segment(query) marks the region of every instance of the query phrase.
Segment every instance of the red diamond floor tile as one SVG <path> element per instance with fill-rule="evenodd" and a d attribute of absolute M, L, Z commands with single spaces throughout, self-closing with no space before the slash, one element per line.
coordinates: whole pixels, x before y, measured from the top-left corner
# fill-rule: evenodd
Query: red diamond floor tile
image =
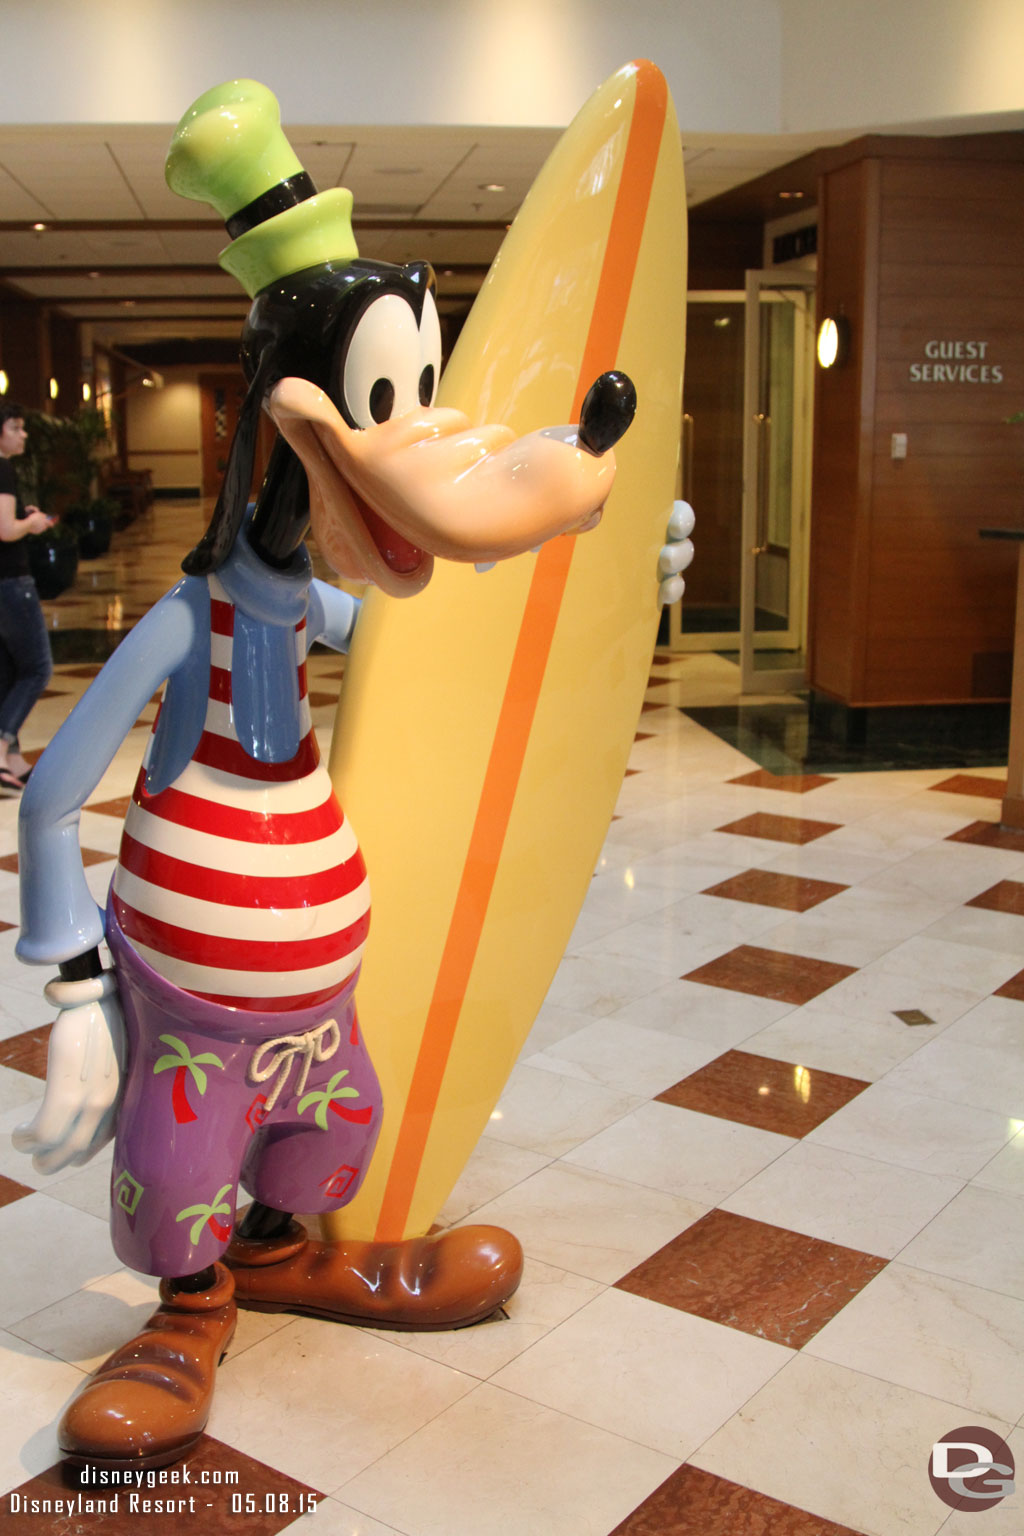
<path fill-rule="evenodd" d="M 995 991 L 995 996 L 1024 1002 L 1024 970 L 1021 970 Z M 1022 1020 L 1022 1028 L 1024 1028 L 1024 1020 Z"/>
<path fill-rule="evenodd" d="M 855 972 L 858 968 L 748 945 L 742 945 L 685 975 L 682 979 L 802 1006 Z"/>
<path fill-rule="evenodd" d="M 841 824 L 823 822 L 811 819 L 781 816 L 770 813 L 757 812 L 717 828 L 721 832 L 776 841 L 788 844 L 804 845 L 838 829 Z"/>
<path fill-rule="evenodd" d="M 888 1264 L 885 1259 L 720 1210 L 713 1210 L 616 1283 L 620 1289 L 794 1349 L 800 1349 Z"/>
<path fill-rule="evenodd" d="M 193 1536 L 224 1536 L 244 1532 L 244 1536 L 273 1536 L 301 1518 L 321 1501 L 321 1493 L 209 1436 L 203 1436 L 191 1454 L 168 1470 L 168 1480 L 149 1488 L 80 1484 L 59 1463 L 13 1490 L 23 1502 L 13 1513 L 10 1493 L 0 1500 L 0 1521 L 10 1520 L 46 1536 L 170 1536 L 176 1531 Z M 190 1473 L 189 1483 L 171 1481 L 169 1475 L 184 1468 Z M 67 1516 L 67 1501 L 80 1499 L 83 1504 Z M 52 1514 L 54 1500 L 61 1500 L 60 1514 Z M 43 1507 L 34 1510 L 30 1501 L 39 1501 Z M 173 1500 L 174 1510 L 165 1507 Z"/>
<path fill-rule="evenodd" d="M 1001 912 L 1001 913 L 1024 916 L 1024 883 L 1008 880 L 1004 880 L 966 902 L 966 906 Z"/>
<path fill-rule="evenodd" d="M 129 807 L 131 803 L 131 796 L 123 796 L 103 802 L 93 802 L 86 805 L 85 810 L 122 819 L 126 816 Z"/>
<path fill-rule="evenodd" d="M 25 1186 L 10 1178 L 0 1174 L 0 1206 L 10 1204 L 35 1192 L 29 1187 Z"/>
<path fill-rule="evenodd" d="M 0 1041 L 0 1064 L 45 1080 L 51 1023 Z"/>
<path fill-rule="evenodd" d="M 734 1050 L 722 1055 L 658 1095 L 658 1101 L 792 1137 L 803 1137 L 868 1087 L 868 1082 Z"/>
<path fill-rule="evenodd" d="M 82 847 L 80 851 L 83 865 L 87 867 L 96 864 L 116 859 L 116 855 L 108 851 L 91 849 Z M 19 855 L 14 853 L 0 858 L 0 869 L 13 873 L 19 873 Z M 85 807 L 89 809 L 97 809 L 97 807 Z M 9 924 L 5 926 L 15 926 Z"/>
<path fill-rule="evenodd" d="M 1015 829 L 988 821 L 976 821 L 950 835 L 948 840 L 1018 852 L 1024 852 L 1024 831 Z"/>
<path fill-rule="evenodd" d="M 769 906 L 797 912 L 807 911 L 847 889 L 847 885 L 759 869 L 750 869 L 705 890 L 703 894 L 733 900 Z"/>
<path fill-rule="evenodd" d="M 834 776 L 811 774 L 778 775 L 762 768 L 726 781 L 731 783 L 798 794 L 802 794 L 834 781 Z"/>
<path fill-rule="evenodd" d="M 1001 800 L 1006 794 L 1007 784 L 1005 779 L 993 779 L 978 775 L 958 774 L 930 787 L 933 791 Z"/>
<path fill-rule="evenodd" d="M 609 1535 L 614 1536 L 861 1536 L 857 1532 L 690 1465 L 681 1466 Z"/>

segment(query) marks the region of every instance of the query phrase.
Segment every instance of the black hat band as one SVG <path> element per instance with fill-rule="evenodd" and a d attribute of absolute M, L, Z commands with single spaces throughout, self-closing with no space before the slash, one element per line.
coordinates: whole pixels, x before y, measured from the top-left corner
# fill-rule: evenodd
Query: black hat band
<path fill-rule="evenodd" d="M 317 189 L 310 175 L 305 171 L 300 171 L 267 191 L 234 214 L 226 223 L 226 229 L 231 238 L 235 239 L 269 219 L 315 196 Z"/>

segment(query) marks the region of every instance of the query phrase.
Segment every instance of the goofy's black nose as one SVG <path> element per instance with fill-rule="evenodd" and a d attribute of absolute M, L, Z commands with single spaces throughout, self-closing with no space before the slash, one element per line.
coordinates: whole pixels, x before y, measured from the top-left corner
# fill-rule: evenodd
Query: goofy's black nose
<path fill-rule="evenodd" d="M 635 387 L 627 375 L 618 371 L 608 371 L 601 375 L 589 389 L 582 406 L 578 435 L 579 444 L 592 454 L 600 455 L 615 445 L 624 434 L 633 420 L 637 404 Z"/>

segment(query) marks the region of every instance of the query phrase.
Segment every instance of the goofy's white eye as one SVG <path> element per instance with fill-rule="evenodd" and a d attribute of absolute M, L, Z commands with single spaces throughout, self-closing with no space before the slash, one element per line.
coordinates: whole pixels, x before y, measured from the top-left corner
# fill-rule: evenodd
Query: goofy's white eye
<path fill-rule="evenodd" d="M 420 327 L 408 302 L 399 294 L 389 293 L 373 301 L 362 314 L 351 337 L 345 357 L 342 391 L 345 406 L 355 424 L 363 429 L 432 402 L 440 361 L 440 329 L 434 302 L 429 292 L 425 298 Z"/>

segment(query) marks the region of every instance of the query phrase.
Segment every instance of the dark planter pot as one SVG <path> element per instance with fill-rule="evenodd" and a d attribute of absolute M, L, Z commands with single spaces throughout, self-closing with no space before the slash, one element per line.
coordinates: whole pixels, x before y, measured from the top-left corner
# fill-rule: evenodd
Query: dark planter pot
<path fill-rule="evenodd" d="M 73 539 L 49 541 L 44 538 L 31 538 L 27 541 L 30 571 L 41 599 L 52 600 L 71 587 L 74 582 L 78 565 L 78 545 Z"/>
<path fill-rule="evenodd" d="M 93 559 L 103 555 L 109 550 L 112 536 L 113 526 L 111 517 L 104 513 L 88 515 L 76 523 L 75 529 L 79 554 L 82 559 Z"/>

